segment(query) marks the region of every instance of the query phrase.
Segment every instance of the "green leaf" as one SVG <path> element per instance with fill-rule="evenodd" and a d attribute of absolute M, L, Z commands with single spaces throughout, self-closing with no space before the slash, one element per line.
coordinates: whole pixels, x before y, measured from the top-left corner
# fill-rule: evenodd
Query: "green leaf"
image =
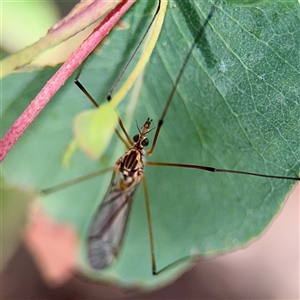
<path fill-rule="evenodd" d="M 75 136 L 78 143 L 89 157 L 96 159 L 100 157 L 106 149 L 110 141 L 115 127 L 116 127 L 118 120 L 118 115 L 116 114 L 114 106 L 109 103 L 105 103 L 96 110 L 95 109 L 86 111 L 78 115 L 75 120 L 74 125 Z M 106 130 L 99 130 L 99 128 L 103 128 Z"/>
<path fill-rule="evenodd" d="M 281 1 L 274 4 L 240 8 L 221 2 L 187 66 L 166 116 L 155 151 L 149 160 L 195 164 L 267 174 L 297 177 L 300 169 L 299 124 L 300 117 L 298 52 L 299 30 L 298 3 Z M 149 193 L 157 265 L 159 269 L 186 255 L 197 253 L 205 256 L 230 250 L 243 246 L 261 234 L 280 210 L 288 193 L 294 185 L 294 181 L 258 178 L 244 175 L 207 173 L 202 171 L 186 169 L 148 166 L 145 171 Z M 67 145 L 72 138 L 72 120 L 77 113 L 92 106 L 73 84 L 71 79 L 63 88 L 19 141 L 4 161 L 3 166 L 8 179 L 41 189 L 111 166 L 125 150 L 121 142 L 115 137 L 105 154 L 98 162 L 91 161 L 78 151 L 72 159 L 69 170 L 61 168 L 61 158 Z M 108 186 L 110 173 L 47 196 L 44 201 L 44 206 L 56 219 L 74 223 L 82 242 L 81 259 L 84 272 L 94 278 L 129 286 L 156 288 L 175 278 L 185 266 L 171 268 L 158 276 L 152 276 L 149 242 L 143 192 L 141 187 L 136 195 L 122 249 L 116 263 L 103 272 L 92 271 L 87 267 L 85 249 L 88 226 Z M 155 50 L 145 71 L 138 102 L 134 93 L 121 103 L 118 111 L 131 136 L 137 132 L 135 119 L 141 127 L 148 116 L 158 121 L 184 58 L 196 34 L 211 8 L 212 2 L 203 0 L 196 3 L 192 1 L 171 1 L 162 32 Z M 126 30 L 116 30 L 99 52 L 88 60 L 80 80 L 94 97 L 102 101 L 128 59 L 151 17 L 154 3 L 139 1 L 126 17 L 126 22 L 131 26 Z M 3 81 L 3 129 L 7 129 L 17 114 L 33 97 L 54 70 L 46 69 L 40 72 L 11 75 Z M 153 130 L 149 135 L 150 142 L 154 135 Z"/>

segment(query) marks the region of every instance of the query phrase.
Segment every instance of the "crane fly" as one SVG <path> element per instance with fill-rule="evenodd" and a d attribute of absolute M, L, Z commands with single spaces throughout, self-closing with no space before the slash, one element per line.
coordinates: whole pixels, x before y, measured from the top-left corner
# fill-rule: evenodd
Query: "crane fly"
<path fill-rule="evenodd" d="M 107 268 L 114 262 L 118 255 L 122 244 L 133 198 L 140 183 L 142 182 L 145 191 L 146 207 L 150 240 L 152 267 L 152 274 L 156 275 L 173 265 L 173 263 L 161 269 L 157 270 L 156 265 L 153 236 L 148 197 L 147 187 L 144 178 L 144 169 L 145 165 L 176 167 L 195 169 L 212 172 L 241 174 L 259 177 L 299 181 L 299 178 L 273 175 L 268 175 L 256 173 L 216 168 L 189 164 L 158 162 L 145 161 L 145 155 L 150 155 L 154 151 L 159 134 L 165 118 L 166 114 L 186 65 L 194 49 L 202 36 L 205 29 L 213 16 L 217 1 L 216 1 L 206 19 L 206 20 L 199 30 L 185 58 L 182 66 L 176 78 L 175 83 L 171 91 L 162 113 L 155 131 L 153 141 L 149 151 L 143 150 L 149 143 L 147 135 L 152 129 L 150 128 L 152 120 L 148 117 L 141 129 L 138 128 L 139 133 L 133 137 L 133 142 L 129 137 L 120 118 L 119 121 L 120 126 L 128 141 L 129 146 L 126 153 L 117 160 L 114 166 L 111 181 L 102 202 L 97 210 L 95 214 L 88 233 L 87 249 L 89 264 L 95 269 L 101 270 Z M 95 106 L 99 106 L 78 80 L 79 75 L 74 82 L 92 102 Z M 70 185 L 82 179 L 80 179 L 66 184 L 60 185 L 57 189 Z M 52 192 L 56 189 L 51 188 L 48 190 L 44 190 L 45 194 Z M 106 172 L 111 169 L 107 169 L 102 172 Z M 126 146 L 126 141 L 123 140 Z"/>
<path fill-rule="evenodd" d="M 143 177 L 145 161 L 144 160 L 145 153 L 144 149 L 149 143 L 147 135 L 150 131 L 150 126 L 152 121 L 148 118 L 139 133 L 133 137 L 133 145 L 124 155 L 119 158 L 115 164 L 114 169 L 109 187 L 92 223 L 89 233 L 88 248 L 89 259 L 91 266 L 97 269 L 102 269 L 108 267 L 114 260 L 117 256 L 123 238 L 132 201 L 138 186 Z"/>

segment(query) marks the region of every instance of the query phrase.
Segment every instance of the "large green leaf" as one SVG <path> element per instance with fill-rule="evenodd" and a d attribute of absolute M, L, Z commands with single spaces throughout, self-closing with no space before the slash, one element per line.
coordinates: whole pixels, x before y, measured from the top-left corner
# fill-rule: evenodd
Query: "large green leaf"
<path fill-rule="evenodd" d="M 148 160 L 197 164 L 267 174 L 297 177 L 300 169 L 299 126 L 300 115 L 299 100 L 299 62 L 298 52 L 299 30 L 299 9 L 296 1 L 284 1 L 252 7 L 237 7 L 221 2 L 188 64 L 168 112 L 154 153 Z M 296 182 L 230 174 L 213 174 L 196 170 L 148 166 L 146 172 L 151 209 L 157 264 L 159 269 L 182 257 L 194 253 L 209 255 L 226 251 L 242 246 L 259 235 L 281 209 L 287 194 Z M 72 120 L 77 113 L 91 106 L 84 96 L 72 83 L 72 79 L 61 90 L 8 155 L 3 164 L 4 173 L 8 180 L 42 189 L 112 165 L 125 150 L 116 137 L 99 162 L 91 161 L 82 154 L 77 152 L 68 170 L 62 168 L 61 159 L 72 136 Z M 96 278 L 119 283 L 123 285 L 158 286 L 171 279 L 177 269 L 172 268 L 156 277 L 151 275 L 150 250 L 142 188 L 136 194 L 123 247 L 117 262 L 108 270 L 101 272 L 88 270 L 85 261 L 86 232 L 92 217 L 104 194 L 110 178 L 108 174 L 53 194 L 44 199 L 44 207 L 59 220 L 69 221 L 75 224 L 82 242 L 82 262 L 85 273 Z M 158 120 L 185 56 L 196 34 L 211 8 L 212 1 L 171 1 L 160 38 L 142 79 L 142 90 L 137 89 L 120 106 L 118 110 L 131 135 L 136 133 L 135 119 L 142 125 L 147 117 Z M 139 1 L 126 17 L 129 29 L 115 31 L 101 50 L 88 61 L 81 77 L 82 82 L 95 98 L 104 101 L 106 93 L 124 65 L 149 20 L 154 2 Z M 3 124 L 4 132 L 55 70 L 48 69 L 38 72 L 12 75 L 3 81 Z"/>

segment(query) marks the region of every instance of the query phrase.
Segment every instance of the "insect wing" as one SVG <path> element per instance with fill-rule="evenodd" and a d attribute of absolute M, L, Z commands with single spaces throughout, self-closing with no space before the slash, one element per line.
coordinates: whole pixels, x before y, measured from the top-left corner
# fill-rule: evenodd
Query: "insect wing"
<path fill-rule="evenodd" d="M 114 172 L 111 182 L 103 201 L 102 202 L 94 217 L 89 231 L 88 248 L 88 254 L 90 265 L 96 269 L 103 269 L 109 266 L 113 262 L 117 255 L 121 246 L 126 226 L 133 197 L 138 185 L 136 183 L 127 189 L 120 189 L 118 182 L 116 179 L 116 172 Z"/>

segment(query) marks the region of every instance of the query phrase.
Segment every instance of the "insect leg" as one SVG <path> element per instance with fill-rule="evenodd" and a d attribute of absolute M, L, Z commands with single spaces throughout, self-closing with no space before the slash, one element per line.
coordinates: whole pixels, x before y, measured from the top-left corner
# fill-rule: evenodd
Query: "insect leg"
<path fill-rule="evenodd" d="M 147 155 L 151 155 L 154 150 L 160 130 L 163 124 L 166 113 L 172 100 L 180 80 L 192 53 L 194 49 L 197 45 L 203 34 L 209 22 L 213 15 L 216 8 L 216 6 L 219 1 L 220 0 L 216 0 L 211 9 L 204 23 L 198 32 L 188 53 L 185 58 L 182 66 L 178 74 L 170 94 L 161 116 L 158 123 L 157 129 L 156 129 L 153 141 L 151 148 L 147 151 Z"/>

